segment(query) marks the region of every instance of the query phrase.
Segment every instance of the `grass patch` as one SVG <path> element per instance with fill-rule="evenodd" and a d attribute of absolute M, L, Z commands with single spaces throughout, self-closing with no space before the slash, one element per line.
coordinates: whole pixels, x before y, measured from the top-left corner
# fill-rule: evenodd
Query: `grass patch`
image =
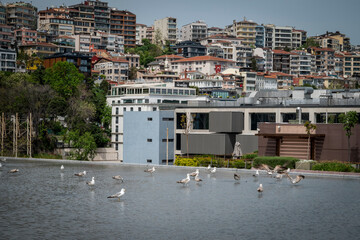
<path fill-rule="evenodd" d="M 41 153 L 37 154 L 34 154 L 33 158 L 49 159 L 62 159 L 62 156 L 57 154 Z"/>

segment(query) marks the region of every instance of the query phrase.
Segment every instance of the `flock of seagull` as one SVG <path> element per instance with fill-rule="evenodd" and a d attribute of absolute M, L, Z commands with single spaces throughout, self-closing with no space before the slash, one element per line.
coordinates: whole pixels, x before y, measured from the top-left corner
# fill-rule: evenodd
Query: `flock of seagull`
<path fill-rule="evenodd" d="M 289 179 L 292 184 L 296 184 L 306 177 L 303 175 L 298 175 L 294 178 L 289 175 L 291 169 L 286 167 L 286 164 L 282 165 L 278 165 L 273 168 L 265 164 L 261 164 L 252 177 L 258 178 L 260 174 L 259 170 L 265 171 L 268 175 L 277 179 L 281 180 L 284 174 Z M 190 181 L 192 177 L 195 182 L 199 182 L 203 181 L 199 176 L 199 168 L 195 172 L 187 173 L 187 177 L 176 182 L 180 184 L 187 185 Z M 125 188 L 122 188 L 120 192 L 114 194 L 107 197 L 108 198 L 116 198 L 120 199 L 125 193 Z M 216 174 L 216 167 L 212 168 L 210 164 L 205 170 L 208 174 Z M 154 166 L 146 169 L 143 171 L 152 175 L 156 170 Z M 237 170 L 236 171 L 233 176 L 235 181 L 240 181 L 241 177 Z M 91 181 L 87 181 L 86 184 L 90 186 L 95 186 L 95 177 L 92 177 Z M 86 176 L 87 171 L 83 171 L 75 174 L 75 176 L 82 177 Z M 124 179 L 119 175 L 111 177 L 114 179 L 119 181 L 124 182 Z M 262 183 L 260 183 L 257 190 L 261 194 L 264 190 Z M 10 173 L 15 173 L 19 172 L 19 169 L 12 169 L 7 172 Z M 60 170 L 63 171 L 64 169 L 64 165 L 61 165 Z M 1 162 L 6 162 L 6 159 L 2 159 Z M 0 169 L 2 165 L 0 162 Z"/>

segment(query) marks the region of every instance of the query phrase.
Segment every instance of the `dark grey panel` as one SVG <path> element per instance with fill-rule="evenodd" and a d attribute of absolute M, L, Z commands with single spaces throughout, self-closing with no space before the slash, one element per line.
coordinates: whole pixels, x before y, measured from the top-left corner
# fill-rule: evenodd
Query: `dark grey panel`
<path fill-rule="evenodd" d="M 241 146 L 241 147 L 243 154 L 251 153 L 257 150 L 258 150 L 258 136 L 250 135 L 243 135 L 239 134 L 237 135 L 236 136 L 236 142 L 240 142 Z"/>
<path fill-rule="evenodd" d="M 212 132 L 233 133 L 240 133 L 244 128 L 244 114 L 240 112 L 210 112 L 209 117 L 209 131 Z"/>

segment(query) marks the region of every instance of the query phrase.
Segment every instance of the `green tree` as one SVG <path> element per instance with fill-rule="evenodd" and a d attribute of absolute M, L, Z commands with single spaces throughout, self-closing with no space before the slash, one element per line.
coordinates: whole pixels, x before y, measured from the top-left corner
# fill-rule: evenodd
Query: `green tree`
<path fill-rule="evenodd" d="M 319 43 L 314 40 L 314 38 L 307 38 L 305 44 L 303 44 L 300 48 L 299 46 L 298 50 L 302 50 L 303 48 L 306 49 L 312 47 L 318 47 L 320 46 Z"/>
<path fill-rule="evenodd" d="M 251 60 L 251 69 L 256 72 L 258 71 L 257 63 L 255 57 L 252 57 Z"/>
<path fill-rule="evenodd" d="M 306 132 L 308 136 L 308 142 L 307 153 L 307 157 L 309 160 L 311 156 L 310 155 L 310 142 L 311 132 L 315 131 L 316 129 L 316 125 L 314 124 L 312 124 L 308 121 L 306 121 L 304 125 L 305 129 L 306 127 Z"/>
<path fill-rule="evenodd" d="M 67 133 L 65 140 L 66 143 L 70 144 L 71 147 L 75 149 L 70 152 L 70 155 L 72 159 L 83 160 L 91 160 L 95 157 L 96 149 L 96 145 L 94 137 L 88 132 L 83 133 L 85 134 L 79 134 L 81 133 L 77 130 L 73 131 L 71 131 Z"/>
<path fill-rule="evenodd" d="M 343 124 L 344 129 L 346 133 L 345 133 L 348 139 L 348 160 L 350 163 L 351 159 L 351 153 L 350 142 L 350 138 L 352 134 L 352 130 L 359 121 L 358 115 L 356 111 L 350 111 L 344 114 L 340 114 L 339 117 L 340 122 L 344 123 Z"/>
<path fill-rule="evenodd" d="M 84 79 L 84 75 L 80 73 L 73 63 L 65 62 L 57 62 L 53 67 L 46 69 L 45 75 L 44 80 L 45 78 L 45 83 L 50 85 L 59 95 L 63 97 L 67 100 L 71 97 L 77 94 L 78 86 L 82 83 Z"/>

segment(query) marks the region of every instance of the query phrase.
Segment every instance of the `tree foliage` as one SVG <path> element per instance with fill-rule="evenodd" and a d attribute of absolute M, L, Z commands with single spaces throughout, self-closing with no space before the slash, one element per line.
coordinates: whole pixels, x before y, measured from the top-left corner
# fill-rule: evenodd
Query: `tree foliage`
<path fill-rule="evenodd" d="M 359 123 L 359 119 L 358 115 L 356 111 L 350 111 L 344 114 L 340 114 L 339 117 L 340 122 L 344 123 L 343 124 L 343 127 L 345 131 L 345 133 L 348 139 L 348 157 L 349 163 L 351 160 L 351 155 L 350 142 L 350 138 L 352 134 L 352 130 L 355 126 L 355 125 Z"/>
<path fill-rule="evenodd" d="M 76 130 L 74 131 L 69 131 L 66 136 L 66 140 L 65 141 L 69 144 L 75 149 L 70 152 L 70 155 L 72 159 L 81 160 L 91 160 L 95 157 L 96 147 L 97 147 L 95 141 L 94 137 L 92 136 L 90 132 L 85 132 L 84 134 L 80 134 L 80 131 Z"/>

